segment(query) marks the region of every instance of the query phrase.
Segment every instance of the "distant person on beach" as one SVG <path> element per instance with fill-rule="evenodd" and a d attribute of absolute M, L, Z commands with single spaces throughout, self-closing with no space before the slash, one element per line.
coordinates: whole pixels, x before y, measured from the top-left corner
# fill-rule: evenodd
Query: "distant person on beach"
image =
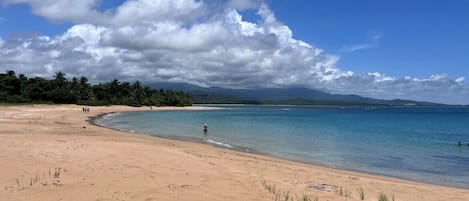
<path fill-rule="evenodd" d="M 458 141 L 458 146 L 461 146 L 462 145 L 461 141 Z"/>
<path fill-rule="evenodd" d="M 207 133 L 208 129 L 208 126 L 205 122 L 204 127 L 204 133 Z"/>

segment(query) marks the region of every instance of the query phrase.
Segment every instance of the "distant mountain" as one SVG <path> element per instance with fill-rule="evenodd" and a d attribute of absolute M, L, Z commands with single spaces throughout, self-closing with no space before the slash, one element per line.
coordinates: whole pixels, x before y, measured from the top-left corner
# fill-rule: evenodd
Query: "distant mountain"
<path fill-rule="evenodd" d="M 230 89 L 215 87 L 206 88 L 184 83 L 155 83 L 147 85 L 154 88 L 159 88 L 170 89 L 180 91 L 184 91 L 190 94 L 193 103 L 232 103 L 255 104 L 286 104 L 309 105 L 315 104 L 332 105 L 395 105 L 400 106 L 404 105 L 411 106 L 434 106 L 443 105 L 436 103 L 397 99 L 391 100 L 386 100 L 363 97 L 358 95 L 350 95 L 334 94 L 328 93 L 318 90 L 303 88 L 272 88 L 250 89 Z"/>

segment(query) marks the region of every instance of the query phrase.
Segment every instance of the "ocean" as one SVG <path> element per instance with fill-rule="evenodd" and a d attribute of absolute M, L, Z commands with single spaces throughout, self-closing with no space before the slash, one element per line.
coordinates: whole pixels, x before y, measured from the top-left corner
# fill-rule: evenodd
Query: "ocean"
<path fill-rule="evenodd" d="M 262 106 L 242 105 L 220 106 L 221 110 L 185 111 L 152 111 L 108 114 L 94 121 L 98 124 L 126 131 L 170 138 L 202 142 L 231 149 L 238 149 L 244 151 L 258 153 L 285 159 L 335 168 L 400 178 L 422 182 L 456 187 L 469 188 L 469 108 L 447 107 L 386 107 L 344 106 Z M 208 124 L 208 132 L 203 131 L 203 124 Z M 461 147 L 456 143 L 462 141 Z"/>

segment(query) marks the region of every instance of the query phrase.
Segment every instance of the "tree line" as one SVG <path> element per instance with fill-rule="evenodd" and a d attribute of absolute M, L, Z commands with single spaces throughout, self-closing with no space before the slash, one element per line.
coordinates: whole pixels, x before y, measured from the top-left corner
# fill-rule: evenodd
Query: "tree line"
<path fill-rule="evenodd" d="M 88 78 L 84 77 L 67 79 L 66 74 L 62 72 L 56 72 L 51 80 L 40 77 L 29 78 L 23 74 L 17 76 L 15 72 L 10 70 L 5 73 L 0 73 L 0 103 L 47 103 L 70 104 L 93 105 L 119 105 L 142 106 L 187 106 L 192 104 L 188 94 L 181 91 L 176 91 L 160 89 L 159 90 L 153 89 L 147 86 L 143 86 L 138 80 L 132 83 L 128 82 L 121 82 L 115 79 L 110 82 L 96 84 L 94 85 L 88 83 Z"/>

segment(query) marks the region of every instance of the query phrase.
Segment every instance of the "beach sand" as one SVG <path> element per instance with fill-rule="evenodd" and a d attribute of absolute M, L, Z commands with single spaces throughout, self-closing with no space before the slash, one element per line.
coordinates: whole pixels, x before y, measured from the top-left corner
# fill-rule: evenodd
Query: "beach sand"
<path fill-rule="evenodd" d="M 91 107 L 91 113 L 83 113 L 80 105 L 26 105 L 24 106 L 0 106 L 0 200 L 70 201 L 127 200 L 133 201 L 174 200 L 275 200 L 274 195 L 265 188 L 265 184 L 283 193 L 289 192 L 292 197 L 307 195 L 311 198 L 317 197 L 321 200 L 360 200 L 357 189 L 362 188 L 365 194 L 365 200 L 378 200 L 378 193 L 383 192 L 389 196 L 394 195 L 396 201 L 434 201 L 469 200 L 469 189 L 461 189 L 414 182 L 385 177 L 332 169 L 213 147 L 209 145 L 165 139 L 136 134 L 122 132 L 93 125 L 88 122 L 91 117 L 110 112 L 150 110 L 148 107 L 137 108 L 123 106 Z M 174 109 L 204 109 L 200 107 L 170 108 L 160 108 L 154 107 L 153 110 Z"/>

